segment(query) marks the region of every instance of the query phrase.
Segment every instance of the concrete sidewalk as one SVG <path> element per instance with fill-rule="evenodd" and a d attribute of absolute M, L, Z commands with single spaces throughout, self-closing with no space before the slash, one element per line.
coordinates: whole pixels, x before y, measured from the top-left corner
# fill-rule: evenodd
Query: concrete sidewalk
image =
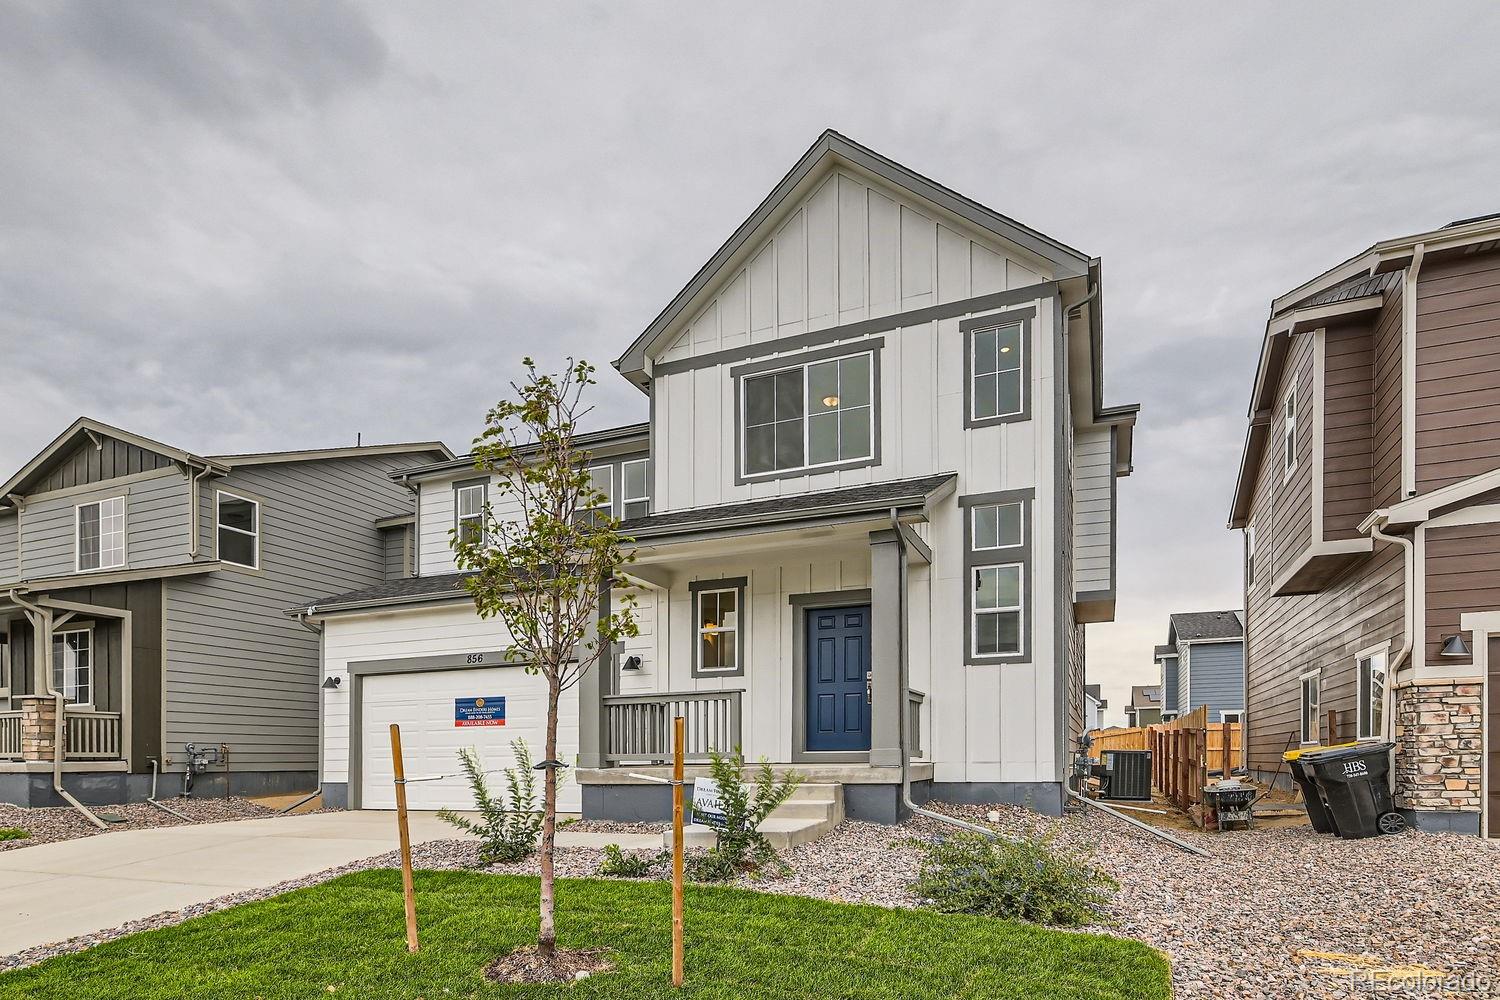
<path fill-rule="evenodd" d="M 234 892 L 267 887 L 390 851 L 398 846 L 393 812 L 354 811 L 285 816 L 223 823 L 124 831 L 0 852 L 0 956 L 100 931 L 164 911 L 178 909 Z M 624 847 L 656 847 L 660 838 L 654 835 L 569 833 L 558 833 L 559 847 L 601 847 L 614 842 Z M 430 812 L 410 814 L 411 842 L 468 838 Z"/>

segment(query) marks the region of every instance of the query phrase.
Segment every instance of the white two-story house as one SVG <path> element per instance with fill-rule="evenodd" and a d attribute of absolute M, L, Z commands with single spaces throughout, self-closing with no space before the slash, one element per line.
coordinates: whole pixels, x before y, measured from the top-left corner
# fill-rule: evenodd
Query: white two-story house
<path fill-rule="evenodd" d="M 564 757 L 578 767 L 561 801 L 593 818 L 662 817 L 668 793 L 627 773 L 666 757 L 671 716 L 686 716 L 692 758 L 730 747 L 843 784 L 848 815 L 891 822 L 901 816 L 903 778 L 915 800 L 1011 801 L 1059 812 L 1071 742 L 1082 732 L 1084 623 L 1112 620 L 1116 596 L 1115 481 L 1130 472 L 1136 406 L 1104 406 L 1100 263 L 830 131 L 826 132 L 613 364 L 648 400 L 648 422 L 588 435 L 591 463 L 637 553 L 626 586 L 639 603 L 640 634 L 566 696 Z M 408 788 L 417 807 L 467 803 L 453 754 L 477 744 L 492 766 L 503 766 L 510 738 L 540 742 L 544 685 L 518 667 L 499 665 L 509 641 L 500 622 L 479 620 L 452 561 L 450 530 L 497 498 L 492 482 L 462 458 L 399 473 L 416 495 L 416 575 L 297 609 L 324 629 L 324 789 L 330 800 L 377 808 L 392 801 L 388 723 L 402 722 L 408 773 L 451 775 Z M 505 726 L 465 726 L 460 701 L 505 698 Z"/>

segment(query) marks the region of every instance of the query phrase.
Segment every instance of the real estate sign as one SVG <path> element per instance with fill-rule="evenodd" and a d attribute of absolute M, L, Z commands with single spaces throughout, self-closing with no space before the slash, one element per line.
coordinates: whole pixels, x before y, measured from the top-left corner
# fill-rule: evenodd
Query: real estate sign
<path fill-rule="evenodd" d="M 506 699 L 502 696 L 455 699 L 454 727 L 501 726 L 506 725 Z"/>
<path fill-rule="evenodd" d="M 699 777 L 694 780 L 692 796 L 692 806 L 693 822 L 719 829 L 727 828 L 727 821 L 722 804 L 719 786 L 713 779 Z"/>

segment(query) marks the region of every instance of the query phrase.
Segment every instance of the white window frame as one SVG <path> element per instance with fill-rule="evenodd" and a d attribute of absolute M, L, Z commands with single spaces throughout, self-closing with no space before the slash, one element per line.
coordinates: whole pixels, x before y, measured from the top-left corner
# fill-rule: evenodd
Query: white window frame
<path fill-rule="evenodd" d="M 629 504 L 645 502 L 649 513 L 651 494 L 650 469 L 650 458 L 627 460 L 620 464 L 620 481 L 619 485 L 620 501 L 620 509 L 622 520 L 626 515 L 626 509 Z M 631 496 L 627 494 L 627 484 L 629 480 L 626 470 L 634 466 L 640 466 L 642 470 L 642 483 L 644 491 L 643 495 L 637 496 Z"/>
<path fill-rule="evenodd" d="M 606 473 L 608 481 L 606 502 L 587 509 L 587 513 L 603 512 L 610 516 L 614 516 L 616 501 L 615 465 L 608 463 L 589 465 L 587 471 L 592 479 L 595 473 L 602 471 Z"/>
<path fill-rule="evenodd" d="M 1283 411 L 1284 481 L 1290 478 L 1296 471 L 1298 465 L 1297 442 L 1297 424 L 1301 408 L 1298 396 L 1297 382 L 1294 378 L 1289 386 L 1287 394 L 1283 401 Z"/>
<path fill-rule="evenodd" d="M 1026 591 L 1026 564 L 1020 562 L 977 565 L 970 567 L 969 587 L 970 629 L 969 641 L 971 658 L 982 660 L 998 660 L 1002 658 L 1024 658 L 1026 654 L 1026 622 L 1025 613 Z M 999 570 L 1013 568 L 1018 572 L 1017 604 L 981 609 L 977 603 L 979 573 L 989 570 Z M 983 614 L 1006 614 L 1016 612 L 1018 625 L 1016 649 L 984 653 L 978 651 L 979 632 L 978 627 L 979 616 Z"/>
<path fill-rule="evenodd" d="M 1299 737 L 1301 745 L 1306 746 L 1319 744 L 1321 735 L 1321 671 L 1313 670 L 1299 674 Z M 1310 702 L 1307 697 L 1307 683 L 1310 679 L 1315 683 L 1317 690 L 1317 700 Z M 1307 726 L 1310 720 L 1312 729 Z"/>
<path fill-rule="evenodd" d="M 999 552 L 1023 547 L 1026 539 L 1026 505 L 1024 501 L 1017 500 L 988 504 L 977 504 L 969 508 L 970 524 L 970 537 L 973 552 Z M 977 515 L 981 510 L 998 509 L 1004 507 L 1014 507 L 1018 509 L 1019 529 L 1019 536 L 1016 542 L 999 544 L 992 546 L 982 546 L 978 544 L 978 526 Z"/>
<path fill-rule="evenodd" d="M 89 697 L 87 701 L 65 700 L 67 709 L 90 710 L 94 707 L 96 671 L 94 630 L 92 625 L 64 626 L 53 630 L 52 634 L 54 643 L 71 634 L 87 634 L 88 664 L 87 668 Z M 67 675 L 63 672 L 64 687 L 56 687 L 56 676 L 49 678 L 55 689 L 63 692 L 66 700 L 66 685 Z M 52 668 L 55 674 L 59 667 L 54 648 Z M 66 640 L 62 643 L 66 648 Z"/>
<path fill-rule="evenodd" d="M 485 527 L 484 509 L 488 501 L 488 482 L 471 482 L 454 486 L 453 490 L 455 539 L 462 539 L 463 526 L 466 521 L 474 521 L 478 524 L 481 541 L 488 541 Z M 462 514 L 462 497 L 467 493 L 474 490 L 479 491 L 480 501 L 477 510 L 470 514 Z"/>
<path fill-rule="evenodd" d="M 6 633 L 0 632 L 0 698 L 9 698 L 12 682 L 12 664 L 9 637 Z"/>
<path fill-rule="evenodd" d="M 1220 710 L 1218 714 L 1220 723 L 1243 723 L 1244 710 Z"/>
<path fill-rule="evenodd" d="M 874 461 L 877 450 L 876 359 L 874 350 L 861 350 L 847 354 L 790 364 L 777 368 L 740 374 L 738 424 L 740 467 L 740 478 L 747 482 L 783 477 L 805 471 L 809 473 L 821 468 L 841 467 L 853 463 Z M 838 457 L 830 461 L 813 464 L 806 462 L 810 449 L 810 415 L 807 394 L 807 369 L 816 365 L 841 362 L 862 356 L 868 358 L 867 373 L 868 384 L 869 448 L 866 454 L 858 456 Z M 804 464 L 752 473 L 748 471 L 747 430 L 748 397 L 747 382 L 773 376 L 792 370 L 801 370 L 803 409 L 801 419 Z"/>
<path fill-rule="evenodd" d="M 1026 367 L 1025 363 L 1027 324 L 1019 319 L 1012 319 L 968 331 L 968 367 L 970 383 L 968 387 L 969 421 L 982 424 L 1019 416 L 1026 412 Z M 977 341 L 980 334 L 995 333 L 997 337 L 997 358 L 999 331 L 1016 326 L 1017 354 L 1015 370 L 1019 389 L 1016 408 L 1008 411 L 999 410 L 994 414 L 983 416 L 977 415 L 977 405 L 979 400 L 978 379 L 993 374 L 997 375 L 1002 371 L 1008 372 L 1012 369 L 998 369 L 993 373 L 979 373 L 977 366 Z"/>
<path fill-rule="evenodd" d="M 1389 686 L 1388 647 L 1382 646 L 1359 653 L 1355 658 L 1356 670 L 1357 728 L 1356 739 L 1362 741 L 1384 739 L 1386 707 L 1385 698 Z M 1382 708 L 1381 731 L 1377 732 L 1373 728 L 1373 701 L 1362 696 L 1362 690 L 1367 669 L 1372 673 L 1378 669 L 1381 678 L 1380 697 Z M 1372 676 L 1371 693 L 1374 688 Z"/>
<path fill-rule="evenodd" d="M 261 504 L 259 500 L 226 490 L 216 490 L 215 503 L 215 553 L 220 562 L 244 569 L 257 570 L 261 569 L 261 535 L 263 528 Z M 247 564 L 224 558 L 220 544 L 220 532 L 228 530 L 237 534 L 251 537 L 254 543 L 254 564 Z M 222 502 L 225 497 L 251 504 L 254 509 L 255 530 L 252 532 L 232 526 L 223 524 L 220 513 Z"/>
<path fill-rule="evenodd" d="M 1178 718 L 1180 713 L 1175 710 L 1167 710 L 1163 709 L 1161 712 L 1161 722 L 1164 723 L 1174 721 Z"/>
<path fill-rule="evenodd" d="M 74 530 L 75 572 L 81 573 L 106 571 L 123 568 L 127 564 L 128 524 L 128 504 L 125 494 L 79 503 L 74 508 Z M 82 510 L 91 507 L 99 508 L 100 535 L 99 542 L 99 566 L 85 567 L 82 563 L 82 540 L 81 536 L 82 520 L 81 514 Z M 106 563 L 103 558 L 106 550 L 103 526 L 104 516 L 103 505 L 116 503 L 120 504 L 120 544 L 118 548 L 119 556 L 117 562 Z"/>
<path fill-rule="evenodd" d="M 702 675 L 733 674 L 741 672 L 744 664 L 744 650 L 743 639 L 739 626 L 744 611 L 741 587 L 723 587 L 693 592 L 694 634 L 695 638 L 694 655 L 697 672 Z M 703 662 L 702 644 L 704 636 L 709 634 L 720 635 L 731 632 L 735 638 L 736 653 L 735 662 L 729 666 L 708 667 Z M 703 601 L 704 596 L 730 594 L 736 596 L 736 608 L 734 612 L 734 626 L 708 626 L 704 624 Z"/>

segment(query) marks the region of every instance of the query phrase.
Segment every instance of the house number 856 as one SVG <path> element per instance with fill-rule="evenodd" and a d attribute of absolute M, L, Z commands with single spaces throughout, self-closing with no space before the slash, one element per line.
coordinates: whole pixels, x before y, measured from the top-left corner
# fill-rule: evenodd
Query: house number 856
<path fill-rule="evenodd" d="M 466 655 L 466 664 L 478 664 L 484 662 L 484 653 L 470 653 Z"/>

